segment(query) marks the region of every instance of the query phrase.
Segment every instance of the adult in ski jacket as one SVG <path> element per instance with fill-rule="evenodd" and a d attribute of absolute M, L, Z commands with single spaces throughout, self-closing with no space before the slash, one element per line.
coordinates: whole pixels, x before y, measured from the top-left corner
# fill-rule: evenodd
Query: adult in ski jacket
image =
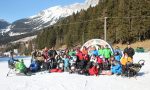
<path fill-rule="evenodd" d="M 95 46 L 94 48 L 93 46 L 92 55 L 94 55 L 98 56 L 98 51 Z"/>
<path fill-rule="evenodd" d="M 104 47 L 102 46 L 100 46 L 98 50 L 98 55 L 100 56 L 104 55 L 103 54 Z"/>
<path fill-rule="evenodd" d="M 117 52 L 116 51 L 114 55 L 115 59 L 116 60 L 120 62 L 120 60 L 122 56 Z"/>
<path fill-rule="evenodd" d="M 120 63 L 121 61 L 122 67 L 122 73 L 124 74 L 128 71 L 130 66 L 132 66 L 133 62 L 132 58 L 127 55 L 129 54 L 125 53 L 123 57 L 122 56 Z"/>
<path fill-rule="evenodd" d="M 11 50 L 10 55 L 10 59 L 8 61 L 8 67 L 12 69 L 15 68 L 15 62 L 19 61 L 13 58 L 13 52 Z"/>
<path fill-rule="evenodd" d="M 114 54 L 117 54 L 121 56 L 122 58 L 122 52 L 120 48 L 118 47 L 120 46 L 116 46 L 115 51 L 114 49 Z"/>
<path fill-rule="evenodd" d="M 89 54 L 88 53 L 88 51 L 86 47 L 84 46 L 81 52 L 85 55 Z"/>
<path fill-rule="evenodd" d="M 130 44 L 127 44 L 129 45 L 125 48 L 123 53 L 125 53 L 123 54 L 127 53 L 129 57 L 133 58 L 133 56 L 135 53 L 134 49 L 132 48 Z"/>
<path fill-rule="evenodd" d="M 76 54 L 75 50 L 73 49 L 72 48 L 69 52 L 69 56 L 72 56 Z"/>
<path fill-rule="evenodd" d="M 113 54 L 111 50 L 108 46 L 107 44 L 103 51 L 103 54 L 104 58 L 108 60 Z"/>
<path fill-rule="evenodd" d="M 120 61 L 123 66 L 124 64 L 124 66 L 128 64 L 126 63 L 133 63 L 133 61 L 131 57 L 130 58 L 126 52 L 123 57 L 122 57 Z"/>
<path fill-rule="evenodd" d="M 53 46 L 48 52 L 49 57 L 51 58 L 55 58 L 55 55 L 57 55 L 56 49 L 55 51 Z"/>

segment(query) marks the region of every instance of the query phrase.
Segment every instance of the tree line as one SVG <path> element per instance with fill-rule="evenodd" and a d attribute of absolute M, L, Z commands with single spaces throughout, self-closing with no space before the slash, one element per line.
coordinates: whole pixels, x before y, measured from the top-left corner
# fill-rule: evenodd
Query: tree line
<path fill-rule="evenodd" d="M 130 42 L 141 41 L 146 39 L 150 39 L 150 1 L 148 0 L 100 0 L 98 5 L 94 6 L 96 7 L 91 7 L 91 6 L 86 10 L 81 10 L 80 12 L 74 13 L 72 15 L 65 18 L 61 18 L 57 23 L 49 27 L 45 28 L 39 33 L 38 34 L 36 41 L 36 43 L 40 49 L 46 47 L 44 46 L 51 47 L 53 46 L 58 47 L 62 45 L 66 45 L 69 47 L 76 46 L 74 45 L 82 44 L 86 41 L 90 39 L 97 38 L 104 39 L 104 17 L 108 17 L 107 20 L 107 41 L 113 43 L 120 43 L 125 44 L 123 43 Z"/>

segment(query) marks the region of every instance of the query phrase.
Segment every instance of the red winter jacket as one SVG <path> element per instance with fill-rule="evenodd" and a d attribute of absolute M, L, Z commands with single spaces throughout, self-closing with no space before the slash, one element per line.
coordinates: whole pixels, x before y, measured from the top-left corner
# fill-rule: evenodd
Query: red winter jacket
<path fill-rule="evenodd" d="M 80 59 L 78 60 L 83 60 L 83 55 L 81 51 L 77 52 L 76 56 Z"/>
<path fill-rule="evenodd" d="M 48 60 L 49 56 L 48 55 L 48 51 L 44 51 L 42 55 L 46 61 Z"/>
<path fill-rule="evenodd" d="M 93 67 L 89 69 L 89 74 L 92 75 L 98 75 L 98 70 L 96 66 L 93 66 Z"/>
<path fill-rule="evenodd" d="M 100 64 L 103 62 L 102 58 L 98 57 L 97 58 L 97 63 Z"/>
<path fill-rule="evenodd" d="M 90 60 L 88 55 L 86 54 L 84 55 L 83 56 L 84 60 L 89 61 Z"/>

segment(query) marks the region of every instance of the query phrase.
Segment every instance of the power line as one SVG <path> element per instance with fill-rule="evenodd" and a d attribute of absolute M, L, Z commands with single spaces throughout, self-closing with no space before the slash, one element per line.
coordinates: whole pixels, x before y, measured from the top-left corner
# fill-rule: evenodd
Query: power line
<path fill-rule="evenodd" d="M 100 20 L 104 20 L 106 18 L 104 17 L 100 17 L 102 18 L 98 18 L 89 20 L 84 20 L 72 23 L 61 24 L 55 25 L 49 25 L 53 27 L 54 26 L 63 26 L 76 24 L 90 22 Z M 130 19 L 134 18 L 132 19 L 137 18 L 150 18 L 150 16 L 133 16 L 129 17 L 107 17 L 108 19 L 112 19 L 110 18 L 115 19 Z M 13 29 L 34 29 L 32 28 L 10 28 Z M 42 27 L 45 28 L 46 28 L 46 27 Z M 46 26 L 48 27 L 50 26 Z"/>
<path fill-rule="evenodd" d="M 103 17 L 99 18 L 89 20 L 81 21 L 80 21 L 72 23 L 65 24 L 51 25 L 52 26 L 62 26 L 76 24 L 83 23 L 90 22 L 98 20 L 104 20 L 105 18 L 106 17 L 101 18 Z M 129 17 L 107 17 L 108 19 L 112 19 L 110 18 L 115 19 L 125 19 L 128 18 L 126 19 L 130 18 L 128 19 L 135 18 L 150 18 L 150 16 L 133 16 Z"/>

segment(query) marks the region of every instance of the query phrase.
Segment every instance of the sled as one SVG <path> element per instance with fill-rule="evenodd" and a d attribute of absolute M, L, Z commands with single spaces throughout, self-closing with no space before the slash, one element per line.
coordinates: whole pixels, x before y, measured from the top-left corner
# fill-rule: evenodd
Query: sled
<path fill-rule="evenodd" d="M 127 73 L 127 76 L 130 77 L 134 77 L 135 75 L 135 78 L 138 74 L 138 73 L 141 69 L 145 62 L 145 60 L 141 60 L 137 63 L 135 63 L 130 67 L 129 68 L 129 69 Z"/>
<path fill-rule="evenodd" d="M 106 70 L 108 71 L 105 70 L 102 70 L 101 75 L 112 75 L 111 71 Z"/>
<path fill-rule="evenodd" d="M 35 74 L 27 73 L 28 74 L 20 73 L 16 73 L 16 76 L 30 76 Z"/>

